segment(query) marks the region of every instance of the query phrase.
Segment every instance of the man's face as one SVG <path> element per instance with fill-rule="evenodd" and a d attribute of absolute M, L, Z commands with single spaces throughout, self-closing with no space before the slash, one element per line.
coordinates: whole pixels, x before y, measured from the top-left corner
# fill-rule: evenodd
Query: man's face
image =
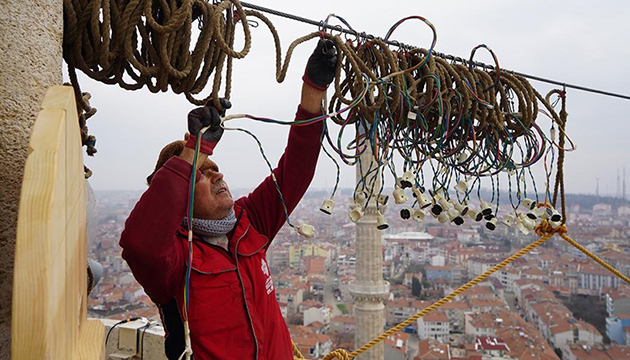
<path fill-rule="evenodd" d="M 196 188 L 194 198 L 194 209 L 193 216 L 200 219 L 215 220 L 221 219 L 227 215 L 233 206 L 233 201 L 232 196 L 223 178 L 223 174 L 219 172 L 218 166 L 212 161 L 208 159 L 200 168 L 201 176 L 196 184 Z"/>

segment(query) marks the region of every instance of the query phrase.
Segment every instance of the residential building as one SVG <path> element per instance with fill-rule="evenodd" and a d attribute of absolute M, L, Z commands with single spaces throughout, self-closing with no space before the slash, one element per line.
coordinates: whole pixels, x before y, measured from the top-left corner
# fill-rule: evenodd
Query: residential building
<path fill-rule="evenodd" d="M 428 266 L 425 268 L 426 274 L 426 280 L 431 283 L 437 280 L 445 280 L 449 282 L 453 282 L 453 277 L 452 268 L 449 266 Z"/>
<path fill-rule="evenodd" d="M 450 328 L 448 316 L 444 312 L 436 311 L 428 314 L 418 319 L 418 335 L 420 339 L 434 339 L 443 343 L 448 342 L 449 334 L 449 328 Z"/>

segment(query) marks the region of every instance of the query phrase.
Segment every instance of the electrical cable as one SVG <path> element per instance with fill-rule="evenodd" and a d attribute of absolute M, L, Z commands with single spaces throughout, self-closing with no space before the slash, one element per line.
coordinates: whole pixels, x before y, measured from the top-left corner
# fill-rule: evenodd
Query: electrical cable
<path fill-rule="evenodd" d="M 135 321 L 143 318 L 141 317 L 130 317 L 132 318 L 127 318 L 120 321 L 116 323 L 109 329 L 107 333 L 105 342 L 105 346 L 107 346 L 108 340 L 111 333 L 115 327 L 122 324 Z"/>

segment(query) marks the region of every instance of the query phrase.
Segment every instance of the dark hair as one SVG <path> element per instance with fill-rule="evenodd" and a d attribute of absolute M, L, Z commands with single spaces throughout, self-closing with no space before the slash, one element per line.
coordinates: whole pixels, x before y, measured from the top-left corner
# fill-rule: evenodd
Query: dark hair
<path fill-rule="evenodd" d="M 152 179 L 156 173 L 171 157 L 175 156 L 179 156 L 182 152 L 185 146 L 185 140 L 178 140 L 172 142 L 168 144 L 161 150 L 154 170 L 147 178 L 147 184 L 150 185 Z"/>

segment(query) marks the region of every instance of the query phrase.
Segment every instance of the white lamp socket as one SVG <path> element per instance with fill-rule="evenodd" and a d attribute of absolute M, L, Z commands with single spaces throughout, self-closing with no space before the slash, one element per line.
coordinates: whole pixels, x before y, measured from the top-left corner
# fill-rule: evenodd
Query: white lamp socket
<path fill-rule="evenodd" d="M 465 202 L 463 203 L 458 203 L 454 205 L 455 209 L 457 209 L 457 210 L 461 216 L 466 216 L 469 210 L 469 208 Z"/>
<path fill-rule="evenodd" d="M 407 115 L 407 118 L 410 120 L 415 121 L 417 117 L 417 113 L 413 112 L 414 111 L 409 111 Z"/>
<path fill-rule="evenodd" d="M 454 208 L 450 208 L 448 211 L 449 220 L 459 226 L 463 224 L 464 221 L 462 217 L 459 212 Z"/>
<path fill-rule="evenodd" d="M 468 160 L 469 156 L 470 156 L 468 152 L 464 150 L 464 151 L 461 152 L 458 158 L 458 161 L 460 164 L 463 163 Z"/>
<path fill-rule="evenodd" d="M 527 235 L 532 231 L 526 227 L 523 223 L 522 219 L 521 218 L 517 218 L 516 223 L 516 227 L 525 235 Z"/>
<path fill-rule="evenodd" d="M 460 180 L 454 187 L 456 191 L 462 194 L 465 194 L 468 189 L 468 186 L 467 181 L 461 180 Z"/>
<path fill-rule="evenodd" d="M 421 209 L 424 209 L 430 206 L 432 203 L 428 195 L 423 193 L 418 197 L 418 204 Z"/>
<path fill-rule="evenodd" d="M 297 230 L 299 234 L 307 238 L 310 238 L 314 236 L 314 227 L 311 225 L 303 223 L 303 224 L 300 225 Z"/>
<path fill-rule="evenodd" d="M 379 212 L 377 212 L 377 229 L 382 230 L 384 230 L 388 228 L 389 226 L 386 219 L 384 215 L 383 215 Z"/>
<path fill-rule="evenodd" d="M 491 220 L 487 221 L 485 225 L 487 229 L 491 230 L 492 231 L 496 229 L 497 219 L 496 217 L 493 217 Z"/>
<path fill-rule="evenodd" d="M 492 213 L 492 210 L 490 204 L 486 203 L 485 201 L 481 200 L 480 205 L 481 211 L 484 216 L 493 214 Z"/>
<path fill-rule="evenodd" d="M 451 208 L 451 203 L 450 205 L 449 201 L 442 197 L 443 198 L 439 198 L 438 202 L 440 206 L 441 206 L 444 211 L 446 211 Z"/>
<path fill-rule="evenodd" d="M 418 209 L 414 211 L 412 217 L 415 221 L 420 222 L 424 219 L 425 215 L 425 214 L 422 210 Z"/>
<path fill-rule="evenodd" d="M 502 220 L 502 223 L 507 226 L 510 227 L 513 225 L 515 218 L 513 214 L 506 214 Z"/>
<path fill-rule="evenodd" d="M 443 211 L 437 218 L 437 220 L 441 223 L 445 223 L 449 221 L 449 216 L 448 218 L 447 212 L 445 212 Z"/>
<path fill-rule="evenodd" d="M 522 203 L 524 207 L 525 207 L 529 210 L 533 210 L 536 207 L 537 203 L 536 201 L 528 198 L 524 199 L 523 199 Z"/>
<path fill-rule="evenodd" d="M 554 222 L 561 222 L 562 220 L 562 215 L 555 209 L 554 209 L 550 218 L 551 221 Z"/>
<path fill-rule="evenodd" d="M 399 182 L 402 188 L 410 188 L 413 186 L 414 178 L 413 173 L 410 171 L 406 171 L 400 179 L 399 177 Z"/>
<path fill-rule="evenodd" d="M 378 197 L 378 203 L 381 205 L 386 205 L 389 199 L 389 196 L 384 194 L 380 194 Z"/>
<path fill-rule="evenodd" d="M 531 220 L 534 221 L 538 220 L 538 210 L 536 209 L 534 209 L 527 212 L 526 217 Z"/>
<path fill-rule="evenodd" d="M 518 217 L 521 221 L 522 225 L 530 231 L 531 231 L 535 228 L 536 224 L 536 221 L 530 218 L 528 212 L 528 215 L 519 214 Z"/>
<path fill-rule="evenodd" d="M 395 203 L 398 204 L 402 204 L 408 201 L 408 196 L 407 196 L 402 188 L 396 187 L 394 190 L 393 194 Z"/>
<path fill-rule="evenodd" d="M 329 215 L 331 215 L 333 211 L 334 207 L 334 203 L 332 199 L 328 199 L 324 200 L 319 210 Z"/>
<path fill-rule="evenodd" d="M 351 220 L 352 221 L 356 223 L 357 222 L 364 216 L 364 209 L 360 206 L 356 205 L 353 209 L 351 209 L 349 213 L 349 217 Z"/>
<path fill-rule="evenodd" d="M 541 206 L 543 207 L 538 208 L 536 213 L 538 217 L 544 220 L 549 220 L 551 217 L 553 213 L 553 211 L 552 209 L 545 206 Z"/>
<path fill-rule="evenodd" d="M 354 200 L 356 204 L 364 206 L 367 199 L 367 194 L 363 191 L 359 191 L 355 193 L 355 198 Z"/>

